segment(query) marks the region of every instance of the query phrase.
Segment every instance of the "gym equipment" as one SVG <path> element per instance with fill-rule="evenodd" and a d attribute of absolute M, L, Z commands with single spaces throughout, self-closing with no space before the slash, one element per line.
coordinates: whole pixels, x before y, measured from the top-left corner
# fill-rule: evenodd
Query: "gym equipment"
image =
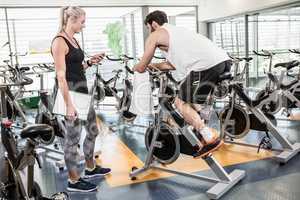
<path fill-rule="evenodd" d="M 118 102 L 118 106 L 117 108 L 121 114 L 122 118 L 126 121 L 131 122 L 136 118 L 136 114 L 133 113 L 129 111 L 131 103 L 132 96 L 132 92 L 133 88 L 131 83 L 129 79 L 129 73 L 131 74 L 135 73 L 129 68 L 128 64 L 129 60 L 131 60 L 135 59 L 126 55 L 121 55 L 120 58 L 112 58 L 108 56 L 106 56 L 107 59 L 111 61 L 115 61 L 120 62 L 120 61 L 124 64 L 124 68 L 126 69 L 125 73 L 124 84 L 124 89 L 122 90 L 122 94 L 123 93 L 121 98 L 116 98 Z"/>
<path fill-rule="evenodd" d="M 35 200 L 48 199 L 42 196 L 41 190 L 38 183 L 34 182 L 34 165 L 36 160 L 41 169 L 41 163 L 37 154 L 35 148 L 39 143 L 47 144 L 47 145 L 53 142 L 54 136 L 52 127 L 44 124 L 29 125 L 25 128 L 21 130 L 20 137 L 26 140 L 25 146 L 23 148 L 19 148 L 17 137 L 12 128 L 13 122 L 7 119 L 5 101 L 2 101 L 1 106 L 2 113 L 1 124 L 1 141 L 6 151 L 5 158 L 6 173 L 0 178 L 4 179 L 0 183 L 0 194 L 2 199 L 10 200 L 11 199 L 22 200 L 37 199 Z M 4 99 L 6 94 L 7 88 L 13 86 L 25 85 L 30 83 L 30 80 L 25 79 L 17 83 L 0 83 L 0 100 Z"/>
<path fill-rule="evenodd" d="M 277 85 L 277 90 L 280 90 L 280 93 L 279 93 L 281 101 L 280 108 L 284 107 L 283 113 L 285 113 L 289 118 L 291 111 L 291 109 L 296 108 L 300 108 L 300 79 L 299 74 L 295 77 L 294 76 L 289 74 L 289 70 L 290 70 L 296 67 L 299 67 L 299 72 L 300 74 L 300 65 L 299 61 L 293 61 L 285 63 L 278 63 L 273 67 L 280 67 L 286 69 L 286 75 L 289 76 L 294 77 L 295 79 L 289 82 L 284 84 L 282 80 L 283 80 L 284 72 L 281 73 L 281 76 L 279 80 L 272 74 L 269 75 L 269 76 L 273 82 Z"/>
<path fill-rule="evenodd" d="M 176 112 L 172 106 L 172 102 L 175 94 L 174 88 L 168 84 L 167 72 L 157 71 L 149 71 L 151 77 L 153 89 L 159 87 L 157 95 L 154 95 L 158 98 L 155 102 L 158 104 L 154 105 L 155 112 L 154 121 L 152 125 L 146 130 L 145 141 L 148 152 L 145 164 L 141 169 L 133 168 L 129 176 L 132 180 L 136 179 L 138 175 L 151 169 L 155 169 L 164 171 L 175 174 L 181 175 L 198 179 L 214 183 L 217 183 L 206 192 L 206 193 L 210 199 L 218 199 L 230 189 L 238 183 L 241 179 L 245 177 L 245 171 L 239 170 L 235 170 L 229 174 L 224 169 L 210 153 L 202 158 L 208 165 L 217 177 L 215 178 L 191 174 L 173 170 L 169 168 L 157 166 L 160 163 L 164 165 L 172 163 L 177 160 L 180 153 L 183 153 L 194 157 L 198 157 L 198 153 L 200 140 L 192 130 L 190 126 L 185 125 L 183 118 Z M 171 117 L 177 123 L 171 123 L 167 121 Z"/>
<path fill-rule="evenodd" d="M 251 100 L 248 96 L 243 90 L 242 84 L 238 82 L 234 83 L 232 82 L 229 86 L 231 93 L 229 104 L 221 111 L 219 116 L 221 121 L 222 126 L 221 127 L 222 133 L 226 142 L 235 144 L 239 144 L 253 147 L 257 147 L 258 149 L 263 148 L 275 150 L 272 147 L 269 135 L 270 132 L 282 147 L 279 154 L 274 156 L 275 160 L 281 163 L 286 163 L 300 151 L 300 143 L 291 144 L 276 128 L 276 120 L 274 116 L 269 113 L 264 113 L 259 107 L 272 99 L 276 101 L 279 95 L 276 92 L 277 90 L 257 100 Z M 232 141 L 234 139 L 242 138 L 248 133 L 250 129 L 259 131 L 263 131 L 267 134 L 263 138 L 258 146 L 249 144 L 236 142 Z M 236 103 L 236 97 L 243 101 L 244 105 Z M 225 138 L 229 136 L 229 140 Z M 270 73 L 267 74 L 272 77 Z"/>
<path fill-rule="evenodd" d="M 13 199 L 20 200 L 27 200 L 31 199 L 40 200 L 56 200 L 54 199 L 68 200 L 69 198 L 67 193 L 61 192 L 54 194 L 49 198 L 43 196 L 41 189 L 38 183 L 34 181 L 34 165 L 36 160 L 40 168 L 42 168 L 40 160 L 35 148 L 39 143 L 50 144 L 53 140 L 54 136 L 52 127 L 44 124 L 29 125 L 21 131 L 20 135 L 22 139 L 26 139 L 26 144 L 22 151 L 19 150 L 16 139 L 15 134 L 12 130 L 11 126 L 12 122 L 8 120 L 2 120 L 1 125 L 1 139 L 4 146 L 6 150 L 5 162 L 7 174 L 4 174 L 0 183 L 0 199 L 7 200 Z"/>
<path fill-rule="evenodd" d="M 33 84 L 33 80 L 29 78 L 24 75 L 24 72 L 28 70 L 27 68 L 25 69 L 15 69 L 10 67 L 9 69 L 3 70 L 1 71 L 4 73 L 0 76 L 4 78 L 4 79 L 6 84 L 1 84 L 0 87 L 0 91 L 1 90 L 3 95 L 2 96 L 1 103 L 6 105 L 2 107 L 1 114 L 11 119 L 15 119 L 17 115 L 21 117 L 25 127 L 28 122 L 28 121 L 23 110 L 19 104 L 16 99 L 20 96 L 21 91 L 25 85 Z M 20 88 L 13 94 L 12 89 L 10 88 L 15 87 Z"/>
<path fill-rule="evenodd" d="M 262 103 L 260 108 L 261 108 L 263 112 L 273 114 L 275 114 L 280 111 L 282 102 L 281 103 L 281 98 L 276 98 L 276 102 L 274 99 L 269 99 L 269 101 L 264 103 L 263 105 Z M 258 92 L 255 99 L 258 100 L 271 93 L 276 89 L 276 85 L 271 81 L 273 80 L 269 79 L 264 89 Z M 265 50 L 261 50 L 261 52 L 253 51 L 254 54 L 258 56 L 264 57 L 264 59 L 269 59 L 268 71 L 266 72 L 265 70 L 265 73 L 272 73 L 272 64 L 273 56 L 276 54 L 273 52 Z"/>
<path fill-rule="evenodd" d="M 288 116 L 290 115 L 290 109 L 299 107 L 300 103 L 300 91 L 299 93 L 300 85 L 299 77 L 300 71 L 300 65 L 299 61 L 295 60 L 289 62 L 281 63 L 274 64 L 274 68 L 285 68 L 287 77 L 292 77 L 295 79 L 287 84 L 283 84 L 284 73 L 282 72 L 279 79 L 272 73 L 271 68 L 272 62 L 272 58 L 273 54 L 265 50 L 263 54 L 255 52 L 258 56 L 264 56 L 270 59 L 269 70 L 267 73 L 269 81 L 265 89 L 262 90 L 257 94 L 256 99 L 257 100 L 267 95 L 272 93 L 276 93 L 279 95 L 276 101 L 269 98 L 270 101 L 266 101 L 264 104 L 260 104 L 259 108 L 266 113 L 274 114 L 284 108 L 283 112 Z M 288 71 L 296 67 L 299 67 L 299 72 L 297 76 L 290 75 Z M 297 50 L 289 50 L 293 53 L 297 53 Z"/>
<path fill-rule="evenodd" d="M 234 56 L 231 56 L 229 55 L 233 63 L 234 68 L 234 72 L 233 77 L 230 72 L 227 72 L 226 76 L 228 77 L 223 80 L 224 81 L 218 81 L 214 90 L 214 97 L 217 99 L 223 99 L 228 96 L 229 92 L 229 84 L 231 81 L 235 81 L 243 83 L 245 80 L 246 69 L 250 68 L 249 67 L 250 61 L 254 58 L 250 57 L 249 58 L 245 57 L 242 57 L 242 58 Z M 240 67 L 240 62 L 241 62 L 244 61 L 244 65 L 241 71 Z M 228 68 L 227 71 L 229 71 Z"/>
<path fill-rule="evenodd" d="M 24 150 L 18 152 L 16 141 L 13 133 L 11 129 L 12 122 L 10 121 L 2 120 L 1 125 L 1 139 L 4 146 L 7 152 L 6 162 L 8 171 L 8 173 L 4 184 L 5 192 L 3 190 L 2 193 L 6 193 L 8 199 L 28 199 L 33 197 L 35 199 L 39 199 L 42 197 L 41 190 L 38 184 L 34 180 L 34 164 L 36 159 L 40 169 L 41 167 L 41 163 L 35 151 L 35 146 L 40 142 L 47 144 L 51 143 L 53 140 L 53 131 L 51 127 L 47 125 L 32 125 L 28 126 L 22 130 L 20 135 L 22 139 L 27 139 L 27 141 Z"/>

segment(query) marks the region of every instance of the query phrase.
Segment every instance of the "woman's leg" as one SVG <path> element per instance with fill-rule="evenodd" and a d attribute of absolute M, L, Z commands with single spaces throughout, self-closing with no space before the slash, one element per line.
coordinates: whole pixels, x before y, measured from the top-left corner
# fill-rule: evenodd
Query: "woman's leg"
<path fill-rule="evenodd" d="M 95 166 L 93 157 L 94 157 L 95 142 L 96 138 L 99 133 L 96 120 L 96 114 L 94 109 L 92 105 L 89 110 L 87 121 L 86 125 L 85 125 L 87 133 L 83 144 L 83 150 L 86 162 L 86 166 L 91 169 Z"/>
<path fill-rule="evenodd" d="M 69 178 L 73 181 L 77 181 L 80 177 L 80 176 L 77 171 L 77 164 L 79 155 L 78 154 L 78 145 L 80 141 L 80 139 L 82 128 L 81 122 L 78 118 L 74 121 L 66 120 L 66 128 L 67 132 L 65 138 L 64 149 L 64 153 L 65 163 L 68 170 L 69 176 Z"/>

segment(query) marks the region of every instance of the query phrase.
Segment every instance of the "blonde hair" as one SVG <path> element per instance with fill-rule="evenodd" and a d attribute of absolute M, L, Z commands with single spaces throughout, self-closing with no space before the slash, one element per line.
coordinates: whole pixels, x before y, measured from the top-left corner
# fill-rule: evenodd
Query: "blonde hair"
<path fill-rule="evenodd" d="M 85 15 L 85 11 L 81 8 L 77 6 L 65 6 L 67 7 L 62 7 L 60 11 L 60 19 L 59 32 L 62 32 L 66 25 L 69 19 L 76 21 L 74 20 L 76 20 L 83 15 Z"/>

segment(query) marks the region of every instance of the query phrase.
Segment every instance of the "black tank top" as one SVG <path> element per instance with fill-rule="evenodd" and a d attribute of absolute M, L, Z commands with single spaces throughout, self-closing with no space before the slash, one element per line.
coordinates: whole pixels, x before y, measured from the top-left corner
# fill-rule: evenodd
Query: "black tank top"
<path fill-rule="evenodd" d="M 65 55 L 66 71 L 66 80 L 68 84 L 69 90 L 78 92 L 88 94 L 87 79 L 86 81 L 85 72 L 82 63 L 84 59 L 84 54 L 78 43 L 76 42 L 79 48 L 75 48 L 65 37 L 61 36 L 56 36 L 53 40 L 59 37 L 63 38 L 67 45 L 69 49 L 68 53 Z M 56 82 L 57 84 L 57 80 L 56 78 Z"/>

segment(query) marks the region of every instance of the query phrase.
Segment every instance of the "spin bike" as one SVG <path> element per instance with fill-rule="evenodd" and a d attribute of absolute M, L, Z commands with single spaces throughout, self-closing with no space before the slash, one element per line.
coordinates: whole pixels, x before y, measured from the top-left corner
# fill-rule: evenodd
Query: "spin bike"
<path fill-rule="evenodd" d="M 202 158 L 208 165 L 217 177 L 217 178 L 196 175 L 179 171 L 173 170 L 164 166 L 175 162 L 181 153 L 197 158 L 199 155 L 199 150 L 200 138 L 193 131 L 191 126 L 186 125 L 181 115 L 174 110 L 172 104 L 176 95 L 176 91 L 174 91 L 174 87 L 168 82 L 169 80 L 168 76 L 170 76 L 169 72 L 156 70 L 156 71 L 148 70 L 150 74 L 150 79 L 152 83 L 152 89 L 155 90 L 158 86 L 158 92 L 156 101 L 157 103 L 154 107 L 155 112 L 154 121 L 147 130 L 145 136 L 145 142 L 148 153 L 144 166 L 140 169 L 133 167 L 130 176 L 132 180 L 136 180 L 137 176 L 151 169 L 161 170 L 166 172 L 189 177 L 215 183 L 215 185 L 209 189 L 206 193 L 210 199 L 218 199 L 245 177 L 245 171 L 235 169 L 229 175 L 225 170 L 210 153 Z M 175 120 L 175 125 L 168 122 L 169 117 Z M 226 75 L 219 79 L 221 81 L 229 77 Z M 162 166 L 158 166 L 158 164 L 164 164 Z"/>
<path fill-rule="evenodd" d="M 274 99 L 275 100 L 269 99 L 271 100 L 265 103 L 260 105 L 261 110 L 266 113 L 275 114 L 280 111 L 282 102 L 281 103 L 281 98 L 276 98 L 276 100 Z M 268 69 L 267 73 L 265 70 L 265 74 L 268 73 L 272 73 L 272 65 L 273 58 L 276 54 L 273 52 L 265 50 L 261 50 L 261 52 L 253 51 L 254 54 L 258 56 L 262 57 L 269 60 Z M 271 81 L 273 80 L 269 79 L 266 84 L 265 88 L 257 93 L 256 98 L 254 99 L 258 100 L 262 98 L 267 95 L 271 94 L 275 89 L 276 91 L 276 85 Z"/>
<path fill-rule="evenodd" d="M 223 99 L 227 97 L 230 92 L 229 91 L 229 85 L 231 81 L 233 81 L 244 82 L 245 78 L 246 71 L 249 67 L 250 61 L 254 58 L 250 57 L 245 57 L 239 58 L 241 57 L 231 56 L 229 55 L 230 59 L 231 58 L 234 68 L 233 77 L 228 71 L 227 74 L 228 77 L 222 81 L 217 82 L 213 93 L 215 98 L 218 99 Z M 240 63 L 241 62 L 243 62 L 244 60 L 244 65 L 242 69 L 241 70 Z"/>
<path fill-rule="evenodd" d="M 282 147 L 282 149 L 277 150 L 280 153 L 274 156 L 275 160 L 281 163 L 286 163 L 297 154 L 300 150 L 300 143 L 291 144 L 281 133 L 277 130 L 276 125 L 277 122 L 275 118 L 272 114 L 265 112 L 261 109 L 262 105 L 266 105 L 271 101 L 277 101 L 280 95 L 277 93 L 282 91 L 280 90 L 276 90 L 263 96 L 258 99 L 252 100 L 244 91 L 243 84 L 240 82 L 231 82 L 229 86 L 230 96 L 229 102 L 220 113 L 219 116 L 221 123 L 221 131 L 224 137 L 224 140 L 229 143 L 238 144 L 258 148 L 259 153 L 260 148 L 276 150 L 272 147 L 271 139 L 269 133 L 272 134 Z M 242 138 L 247 135 L 250 130 L 262 131 L 266 133 L 266 136 L 262 138 L 262 139 L 258 146 L 246 143 L 236 142 L 232 140 Z M 274 81 L 275 77 L 270 73 L 268 73 L 269 79 Z M 241 102 L 243 103 L 238 103 L 237 99 Z"/>
<path fill-rule="evenodd" d="M 24 91 L 24 87 L 25 86 L 22 85 L 18 86 L 14 86 L 6 87 L 7 91 L 6 92 L 6 100 L 7 117 L 12 120 L 16 120 L 16 116 L 22 117 L 21 118 L 24 123 L 25 127 L 28 122 L 28 121 L 24 111 L 17 101 L 17 99 L 21 97 L 23 95 Z M 16 65 L 14 69 L 10 64 L 9 66 L 9 60 L 4 60 L 3 62 L 7 64 L 6 69 L 1 71 L 3 74 L 0 75 L 4 80 L 6 82 L 10 83 L 19 82 L 25 79 L 26 79 L 29 84 L 30 81 L 30 84 L 34 81 L 28 77 L 24 76 L 25 72 L 30 70 L 30 68 L 28 67 L 19 67 Z M 13 87 L 17 88 L 13 92 Z"/>
<path fill-rule="evenodd" d="M 120 112 L 123 119 L 129 122 L 131 122 L 136 118 L 136 114 L 133 113 L 129 111 L 131 105 L 132 97 L 132 93 L 133 87 L 129 79 L 129 73 L 133 75 L 133 71 L 129 68 L 128 64 L 129 60 L 135 59 L 126 55 L 121 55 L 120 58 L 112 58 L 106 55 L 106 59 L 110 61 L 117 62 L 122 62 L 126 71 L 125 73 L 124 86 L 123 93 L 121 97 L 117 94 L 116 85 L 116 81 L 120 78 L 120 74 L 122 71 L 121 69 L 117 71 L 116 70 L 116 75 L 107 81 L 104 80 L 101 76 L 98 70 L 98 65 L 97 68 L 96 78 L 95 80 L 94 87 L 92 91 L 97 90 L 94 92 L 97 98 L 97 100 L 102 100 L 106 96 L 114 96 L 116 99 L 118 103 L 117 108 L 119 112 Z M 109 85 L 113 83 L 113 87 Z"/>
<path fill-rule="evenodd" d="M 271 71 L 271 63 L 270 65 L 269 72 L 266 74 L 269 80 L 266 88 L 262 90 L 258 93 L 256 98 L 257 100 L 269 94 L 276 93 L 279 95 L 276 101 L 272 100 L 260 105 L 259 107 L 263 112 L 267 113 L 274 114 L 278 112 L 283 108 L 285 109 L 283 111 L 289 118 L 290 114 L 290 109 L 300 107 L 300 96 L 299 92 L 300 84 L 299 80 L 300 68 L 299 68 L 299 72 L 298 76 L 289 75 L 289 71 L 295 67 L 300 67 L 300 63 L 296 60 L 292 60 L 294 61 L 274 64 L 274 68 L 282 68 L 286 70 L 286 74 L 283 70 L 279 78 L 279 80 Z M 283 83 L 283 79 L 285 76 L 295 78 L 288 83 Z M 257 54 L 260 56 L 268 56 L 268 54 Z M 295 53 L 294 51 L 290 50 L 291 52 Z M 272 60 L 272 57 L 269 59 Z"/>
<path fill-rule="evenodd" d="M 34 165 L 36 160 L 41 169 L 41 163 L 35 149 L 36 146 L 40 143 L 48 144 L 52 142 L 54 136 L 52 127 L 44 124 L 27 125 L 20 133 L 21 138 L 26 140 L 25 147 L 21 149 L 18 147 L 18 143 L 16 135 L 13 131 L 12 126 L 12 121 L 8 120 L 6 114 L 6 107 L 3 101 L 1 105 L 2 114 L 1 119 L 1 141 L 6 151 L 5 156 L 5 163 L 6 168 L 4 176 L 0 177 L 2 178 L 0 185 L 0 199 L 9 200 L 13 199 L 18 200 L 27 200 L 31 199 L 40 200 L 49 200 L 59 196 L 63 199 L 68 199 L 66 194 L 60 193 L 55 195 L 50 199 L 42 196 L 41 190 L 38 184 L 34 180 Z M 0 83 L 0 96 L 1 100 L 5 98 L 7 87 L 31 84 L 27 80 L 17 83 Z"/>

